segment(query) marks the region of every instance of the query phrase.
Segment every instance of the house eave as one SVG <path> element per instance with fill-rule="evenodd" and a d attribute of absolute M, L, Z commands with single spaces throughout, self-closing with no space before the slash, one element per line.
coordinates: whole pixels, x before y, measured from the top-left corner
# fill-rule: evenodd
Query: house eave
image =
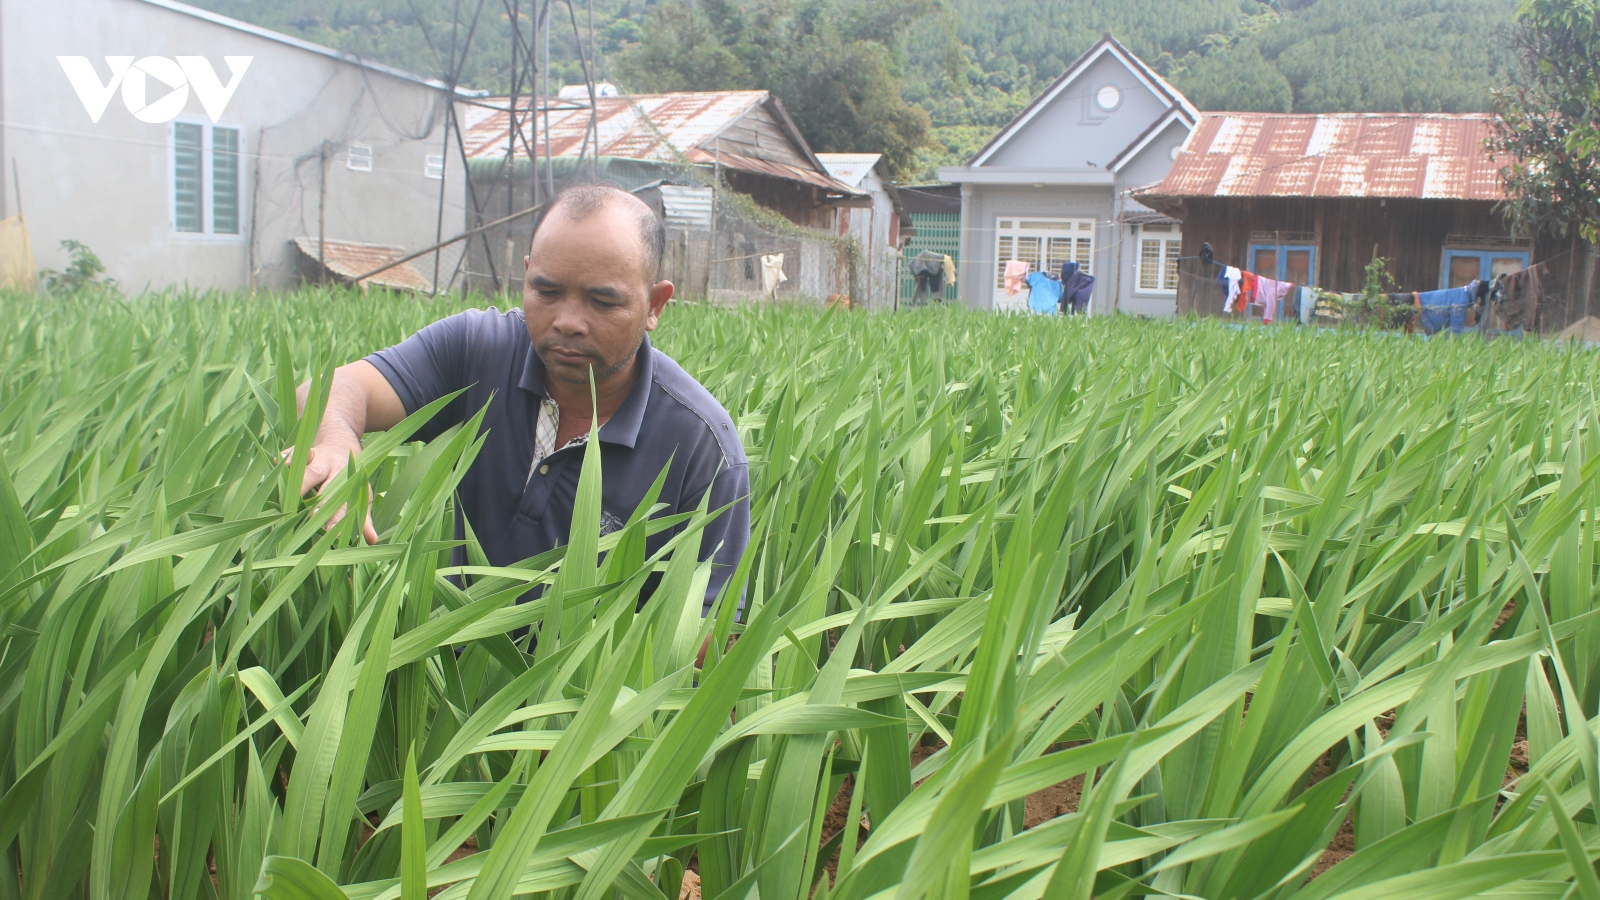
<path fill-rule="evenodd" d="M 960 167 L 943 167 L 938 170 L 939 178 L 943 181 L 959 184 L 990 185 L 1011 185 L 1029 187 L 1036 185 L 1113 187 L 1116 179 L 1115 173 L 1099 168 L 1055 169 L 1039 169 L 1004 167 L 964 166 Z"/>

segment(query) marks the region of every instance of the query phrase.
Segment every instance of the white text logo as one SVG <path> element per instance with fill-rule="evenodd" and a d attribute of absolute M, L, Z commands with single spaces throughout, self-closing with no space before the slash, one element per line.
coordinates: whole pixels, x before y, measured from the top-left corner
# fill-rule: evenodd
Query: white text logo
<path fill-rule="evenodd" d="M 228 84 L 223 85 L 208 59 L 199 56 L 157 57 L 108 56 L 104 58 L 110 73 L 108 80 L 103 81 L 88 58 L 80 56 L 57 56 L 58 60 L 92 121 L 97 124 L 120 86 L 123 103 L 138 120 L 150 123 L 166 123 L 181 114 L 188 100 L 191 88 L 212 122 L 218 121 L 253 59 L 249 56 L 223 56 L 230 73 Z"/>

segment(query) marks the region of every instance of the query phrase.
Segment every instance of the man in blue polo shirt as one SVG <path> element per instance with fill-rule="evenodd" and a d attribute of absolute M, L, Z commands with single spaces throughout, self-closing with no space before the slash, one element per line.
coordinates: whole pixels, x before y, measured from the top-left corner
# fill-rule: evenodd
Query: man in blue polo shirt
<path fill-rule="evenodd" d="M 469 419 L 487 404 L 484 445 L 458 489 L 458 505 L 492 565 L 506 566 L 567 543 L 590 422 L 597 421 L 602 465 L 602 534 L 622 527 L 664 468 L 669 471 L 659 498 L 667 514 L 693 511 L 708 497 L 712 511 L 733 504 L 704 531 L 700 558 L 714 561 L 704 609 L 715 599 L 742 555 L 749 539 L 748 467 L 740 439 L 728 413 L 697 381 L 647 340 L 675 287 L 656 278 L 665 242 L 663 222 L 649 206 L 624 190 L 587 184 L 560 193 L 536 225 L 525 267 L 524 297 L 521 311 L 471 310 L 440 320 L 394 346 L 337 369 L 303 482 L 303 493 L 322 488 L 360 449 L 361 434 L 390 428 L 406 415 L 451 392 L 466 389 L 417 433 L 425 441 Z M 646 542 L 651 553 L 672 534 L 663 531 Z M 364 527 L 368 543 L 378 539 L 369 520 Z"/>

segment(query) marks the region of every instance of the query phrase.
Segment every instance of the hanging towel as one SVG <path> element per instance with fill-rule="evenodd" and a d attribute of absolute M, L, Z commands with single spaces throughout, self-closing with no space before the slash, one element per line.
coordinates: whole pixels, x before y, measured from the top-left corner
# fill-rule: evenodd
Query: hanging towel
<path fill-rule="evenodd" d="M 1004 283 L 1007 296 L 1014 296 L 1025 286 L 1030 267 L 1028 263 L 1024 261 L 1013 259 L 1006 263 L 1004 271 Z"/>
<path fill-rule="evenodd" d="M 942 258 L 942 265 L 944 278 L 947 283 L 954 284 L 957 277 L 956 262 L 946 253 Z"/>
<path fill-rule="evenodd" d="M 1050 314 L 1057 313 L 1062 295 L 1062 283 L 1049 275 L 1041 272 L 1030 274 L 1027 279 L 1029 291 L 1028 306 L 1034 312 L 1040 314 Z"/>
<path fill-rule="evenodd" d="M 1312 325 L 1314 318 L 1317 300 L 1319 293 L 1316 289 L 1303 285 L 1300 290 L 1298 315 L 1302 325 Z"/>
<path fill-rule="evenodd" d="M 1241 288 L 1241 271 L 1237 267 L 1230 266 L 1225 267 L 1218 281 L 1224 282 L 1225 299 L 1224 312 L 1232 313 L 1239 296 Z"/>
<path fill-rule="evenodd" d="M 784 254 L 780 253 L 760 256 L 763 295 L 770 300 L 775 300 L 778 286 L 788 280 L 783 268 L 784 264 Z"/>

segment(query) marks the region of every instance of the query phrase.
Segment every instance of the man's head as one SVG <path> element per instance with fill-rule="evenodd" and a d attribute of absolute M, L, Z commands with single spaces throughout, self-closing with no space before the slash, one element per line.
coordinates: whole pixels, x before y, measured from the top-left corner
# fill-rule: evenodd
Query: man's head
<path fill-rule="evenodd" d="M 587 385 L 591 367 L 597 386 L 624 371 L 633 360 L 646 332 L 655 329 L 660 313 L 674 291 L 671 282 L 655 281 L 665 243 L 664 226 L 658 214 L 636 196 L 612 186 L 578 185 L 562 191 L 538 221 L 525 262 L 524 311 L 529 333 L 550 378 Z"/>

